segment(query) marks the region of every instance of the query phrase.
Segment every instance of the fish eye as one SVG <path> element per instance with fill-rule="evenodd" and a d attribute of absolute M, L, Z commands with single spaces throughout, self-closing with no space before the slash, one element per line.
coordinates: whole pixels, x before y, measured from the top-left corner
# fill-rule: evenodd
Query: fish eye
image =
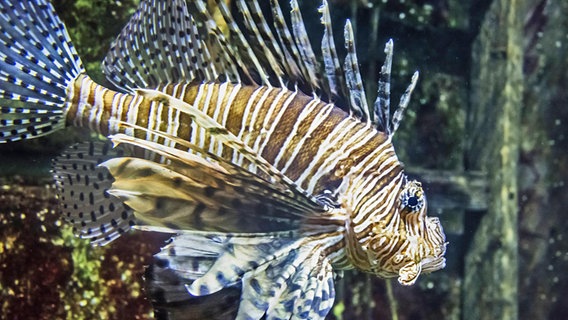
<path fill-rule="evenodd" d="M 413 208 L 417 206 L 419 202 L 418 197 L 416 196 L 412 196 L 408 198 L 406 205 L 407 206 L 411 208 Z"/>
<path fill-rule="evenodd" d="M 402 208 L 406 208 L 412 212 L 417 212 L 421 210 L 425 203 L 424 199 L 424 195 L 419 183 L 413 181 L 407 185 L 407 186 L 403 191 L 401 195 L 401 202 Z"/>

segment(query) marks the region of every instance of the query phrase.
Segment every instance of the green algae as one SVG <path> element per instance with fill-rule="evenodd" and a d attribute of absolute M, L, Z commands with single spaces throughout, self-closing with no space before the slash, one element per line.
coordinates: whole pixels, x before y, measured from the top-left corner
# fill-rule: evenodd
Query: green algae
<path fill-rule="evenodd" d="M 58 206 L 52 184 L 29 185 L 12 181 L 0 187 L 0 302 L 0 312 L 4 318 L 37 319 L 152 319 L 153 315 L 150 303 L 144 298 L 142 273 L 152 256 L 167 237 L 163 235 L 145 235 L 141 232 L 127 235 L 109 247 L 92 247 L 87 240 L 75 237 L 71 225 L 60 220 Z"/>

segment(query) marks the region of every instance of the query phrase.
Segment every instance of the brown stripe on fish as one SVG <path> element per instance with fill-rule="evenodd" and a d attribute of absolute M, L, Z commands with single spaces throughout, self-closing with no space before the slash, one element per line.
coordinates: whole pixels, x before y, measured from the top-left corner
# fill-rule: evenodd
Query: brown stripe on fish
<path fill-rule="evenodd" d="M 257 103 L 261 95 L 269 89 L 268 87 L 241 86 L 233 99 L 233 104 L 226 113 L 227 113 L 225 127 L 239 137 L 239 132 L 243 127 L 243 118 L 247 112 L 247 108 L 250 108 L 251 105 Z M 233 154 L 231 150 L 230 154 Z"/>
<path fill-rule="evenodd" d="M 292 95 L 286 91 L 271 87 L 266 87 L 266 89 L 258 92 L 257 99 L 246 104 L 242 114 L 240 126 L 237 137 L 260 154 L 258 141 L 266 134 L 268 125 L 278 103 L 285 101 L 284 96 L 287 95 L 289 99 Z M 232 157 L 234 162 L 239 164 L 256 172 L 251 162 L 245 159 L 242 154 L 237 155 L 235 152 Z"/>
<path fill-rule="evenodd" d="M 306 189 L 308 192 L 312 192 L 316 194 L 323 192 L 322 187 L 324 186 L 329 190 L 336 190 L 348 174 L 358 174 L 351 171 L 356 164 L 370 156 L 372 152 L 384 144 L 387 137 L 370 133 L 367 126 L 359 125 L 353 129 L 354 133 L 350 136 L 344 137 L 343 143 L 338 143 L 336 148 L 330 150 L 323 156 L 319 158 L 313 167 L 312 171 L 315 171 Z"/>
<path fill-rule="evenodd" d="M 265 105 L 269 105 L 268 110 L 263 122 L 260 133 L 255 140 L 253 147 L 262 155 L 268 144 L 272 142 L 273 136 L 275 134 L 280 134 L 276 130 L 278 125 L 282 121 L 285 111 L 296 106 L 299 107 L 305 105 L 305 101 L 297 100 L 303 95 L 297 91 L 293 92 L 283 88 L 272 101 L 267 100 Z"/>
<path fill-rule="evenodd" d="M 388 139 L 376 149 L 366 158 L 361 161 L 351 168 L 350 179 L 346 180 L 344 185 L 341 186 L 349 189 L 344 191 L 354 195 L 353 202 L 358 203 L 360 202 L 360 198 L 366 193 L 363 192 L 370 192 L 372 188 L 374 188 L 375 181 L 379 179 L 383 173 L 382 170 L 388 169 L 388 167 L 400 165 L 394 151 L 389 139 Z"/>
<path fill-rule="evenodd" d="M 128 115 L 128 107 L 136 97 L 132 95 L 116 93 L 112 102 L 110 115 L 113 115 L 115 120 L 118 119 L 119 121 L 126 122 Z M 109 121 L 108 134 L 115 132 L 124 132 L 124 129 L 121 128 L 118 121 Z M 104 131 L 105 128 L 100 128 Z"/>
<path fill-rule="evenodd" d="M 192 133 L 191 127 L 192 123 L 190 116 L 172 108 L 168 108 L 168 116 L 166 124 L 167 128 L 166 132 L 178 137 L 183 140 L 191 141 Z M 183 83 L 178 85 L 170 84 L 166 85 L 164 89 L 177 94 L 176 96 L 192 105 L 200 87 L 195 84 Z M 174 145 L 174 147 L 182 149 L 180 146 Z"/>
<path fill-rule="evenodd" d="M 318 106 L 318 100 L 311 100 L 302 108 L 300 114 L 295 118 L 290 120 L 294 120 L 294 124 L 291 128 L 291 131 L 282 136 L 286 138 L 282 145 L 278 154 L 273 160 L 275 166 L 284 172 L 286 171 L 286 163 L 291 157 L 295 149 L 302 146 L 301 140 L 306 137 L 310 127 L 313 126 L 317 126 L 322 122 L 314 122 L 317 115 L 315 111 Z M 327 112 L 332 111 L 329 107 Z"/>
<path fill-rule="evenodd" d="M 370 177 L 362 182 L 359 189 L 363 192 L 370 190 L 373 192 L 357 194 L 360 195 L 355 201 L 353 211 L 358 214 L 352 218 L 356 223 L 359 221 L 367 221 L 373 215 L 377 219 L 386 218 L 382 215 L 388 214 L 392 216 L 395 202 L 398 200 L 396 191 L 400 188 L 400 184 L 402 180 L 402 168 L 399 166 L 392 166 L 383 172 L 379 172 L 375 175 Z M 383 211 L 377 211 L 382 207 L 386 209 Z"/>
<path fill-rule="evenodd" d="M 80 106 L 80 102 L 89 100 L 89 96 L 91 95 L 91 87 L 92 81 L 83 81 L 87 79 L 91 80 L 85 74 L 81 74 L 77 79 L 76 78 L 68 88 L 68 95 L 67 99 L 68 103 L 68 107 L 66 115 L 66 124 L 69 125 L 79 126 L 83 126 L 82 122 L 83 118 L 84 106 Z M 86 91 L 86 86 L 88 88 Z"/>
<path fill-rule="evenodd" d="M 227 83 L 210 83 L 199 85 L 198 91 L 193 102 L 193 106 L 204 112 L 223 127 L 228 118 L 228 113 L 229 109 L 236 107 L 238 110 L 238 106 L 233 105 L 235 97 L 239 90 L 240 86 Z M 195 143 L 204 149 L 217 155 L 222 155 L 224 150 L 223 144 L 217 140 L 208 132 L 197 128 L 193 128 L 193 141 L 199 141 Z"/>
<path fill-rule="evenodd" d="M 273 128 L 274 133 L 265 139 L 267 142 L 270 138 L 270 143 L 264 143 L 265 146 L 262 155 L 266 160 L 276 165 L 275 161 L 276 157 L 280 156 L 287 148 L 290 144 L 286 144 L 288 138 L 295 135 L 293 131 L 295 127 L 300 121 L 299 117 L 303 110 L 310 109 L 307 105 L 314 105 L 318 103 L 318 100 L 314 100 L 304 95 L 296 95 L 287 106 L 282 105 L 281 107 L 284 111 L 279 121 L 275 121 L 273 125 L 274 129 Z"/>
<path fill-rule="evenodd" d="M 218 84 L 205 84 L 199 86 L 199 92 L 198 96 L 194 102 L 193 106 L 211 116 L 212 111 L 211 106 L 216 104 L 217 97 L 219 88 L 218 89 Z M 198 146 L 206 150 L 208 149 L 211 142 L 209 136 L 204 129 L 196 128 L 194 129 L 195 135 L 192 139 Z"/>
<path fill-rule="evenodd" d="M 239 84 L 233 85 L 227 82 L 226 84 L 228 93 L 223 100 L 222 104 L 217 108 L 220 110 L 214 110 L 218 113 L 217 117 L 222 124 L 231 132 L 235 132 L 237 131 L 232 131 L 226 126 L 230 118 L 230 113 L 234 106 L 236 106 L 236 101 L 239 95 L 244 88 L 243 86 Z M 217 154 L 228 159 L 229 157 L 229 152 L 226 151 L 226 147 L 224 149 L 220 143 L 216 154 Z"/>
<path fill-rule="evenodd" d="M 329 137 L 329 132 L 330 127 L 325 127 L 325 122 L 330 116 L 334 109 L 332 105 L 325 105 L 322 107 L 321 103 L 309 103 L 315 107 L 313 111 L 313 119 L 311 115 L 305 118 L 299 123 L 297 132 L 300 136 L 292 141 L 282 153 L 283 155 L 281 159 L 282 165 L 282 171 L 294 178 L 298 184 L 302 184 L 302 179 L 298 179 L 303 174 L 309 174 L 305 168 L 308 164 L 308 160 L 319 157 L 319 151 L 322 146 L 310 145 L 313 136 L 321 137 L 320 145 L 325 143 L 324 137 Z M 303 157 L 304 152 L 308 158 Z M 305 153 L 308 149 L 311 153 Z M 303 163 L 306 166 L 298 166 Z"/>
<path fill-rule="evenodd" d="M 315 110 L 316 116 L 313 123 L 309 127 L 304 138 L 300 141 L 301 146 L 296 147 L 282 170 L 300 185 L 305 188 L 308 182 L 311 177 L 311 173 L 308 169 L 312 161 L 319 159 L 322 155 L 319 151 L 326 147 L 326 143 L 335 143 L 335 141 L 327 141 L 336 132 L 341 130 L 343 135 L 349 135 L 350 131 L 343 131 L 343 129 L 351 124 L 346 113 L 336 108 L 330 108 L 330 105 L 326 105 L 322 103 L 319 108 Z M 337 133 L 337 139 L 342 135 Z M 312 152 L 303 152 L 307 150 L 312 150 Z"/>
<path fill-rule="evenodd" d="M 249 114 L 250 117 L 243 117 L 243 136 L 242 140 L 254 149 L 258 151 L 262 155 L 262 145 L 267 141 L 272 130 L 272 126 L 278 122 L 282 112 L 285 110 L 296 95 L 296 93 L 283 89 L 273 88 L 269 88 L 261 97 L 257 103 L 251 106 Z"/>
<path fill-rule="evenodd" d="M 120 94 L 99 85 L 94 82 L 85 74 L 80 74 L 68 88 L 68 96 L 66 104 L 69 106 L 66 116 L 66 120 L 67 124 L 82 127 L 87 127 L 103 134 L 108 134 L 109 120 L 111 110 L 103 106 L 112 106 L 116 96 Z"/>

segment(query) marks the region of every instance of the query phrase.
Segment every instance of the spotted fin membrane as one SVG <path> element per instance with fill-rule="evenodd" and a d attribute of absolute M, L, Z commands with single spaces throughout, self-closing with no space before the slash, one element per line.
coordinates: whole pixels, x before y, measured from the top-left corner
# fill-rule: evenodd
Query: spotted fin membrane
<path fill-rule="evenodd" d="M 292 234 L 236 234 L 194 233 L 182 232 L 155 257 L 155 262 L 147 272 L 148 288 L 159 313 L 167 319 L 185 319 L 179 312 L 186 309 L 192 314 L 207 314 L 207 306 L 211 307 L 208 297 L 216 297 L 220 299 L 215 312 L 208 314 L 208 319 L 259 319 L 266 315 L 271 319 L 289 319 L 291 314 L 300 319 L 323 319 L 332 307 L 335 295 L 334 284 L 334 274 L 328 259 L 322 256 L 324 238 L 307 242 L 299 239 Z M 188 292 L 194 298 L 188 299 Z"/>
<path fill-rule="evenodd" d="M 21 101 L 27 105 L 19 104 L 0 105 L 0 143 L 9 142 L 43 136 L 65 127 L 64 109 L 61 107 L 65 104 L 67 84 L 85 71 L 73 45 L 67 41 L 68 35 L 62 22 L 49 7 L 49 2 L 39 0 L 35 2 L 23 1 L 0 1 L 0 98 Z"/>
<path fill-rule="evenodd" d="M 122 148 L 113 149 L 110 142 L 93 141 L 74 145 L 70 147 L 60 156 L 53 160 L 53 176 L 55 180 L 57 195 L 61 203 L 61 210 L 64 218 L 72 224 L 77 235 L 83 238 L 90 239 L 94 245 L 105 245 L 129 230 L 136 224 L 132 209 L 127 206 L 122 200 L 108 193 L 114 179 L 107 169 L 99 165 L 105 161 L 114 157 L 119 157 L 123 155 Z"/>

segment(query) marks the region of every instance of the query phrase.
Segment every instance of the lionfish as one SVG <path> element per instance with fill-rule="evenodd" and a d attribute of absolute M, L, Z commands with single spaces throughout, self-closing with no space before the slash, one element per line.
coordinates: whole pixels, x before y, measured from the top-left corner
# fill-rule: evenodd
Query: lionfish
<path fill-rule="evenodd" d="M 86 73 L 64 27 L 50 3 L 44 0 L 0 1 L 0 97 L 20 101 L 1 107 L 0 143 L 39 137 L 70 126 L 87 128 L 111 140 L 115 148 L 104 142 L 90 141 L 73 146 L 55 161 L 54 174 L 64 217 L 73 224 L 78 235 L 102 246 L 132 228 L 177 233 L 158 255 L 148 273 L 148 288 L 163 315 L 173 316 L 180 305 L 187 305 L 182 317 L 197 318 L 224 305 L 226 315 L 240 319 L 324 319 L 334 302 L 334 277 L 343 270 L 354 268 L 383 277 L 397 277 L 402 285 L 412 285 L 420 274 L 444 268 L 445 238 L 439 219 L 427 216 L 426 198 L 420 182 L 408 179 L 391 143 L 417 80 L 416 72 L 391 120 L 390 103 L 390 77 L 393 48 L 392 40 L 385 45 L 386 58 L 378 84 L 378 96 L 371 112 L 361 80 L 351 24 L 347 20 L 344 31 L 346 57 L 341 66 L 333 38 L 328 3 L 324 0 L 319 10 L 323 26 L 322 59 L 318 61 L 311 46 L 297 1 L 290 0 L 290 16 L 286 18 L 277 0 L 271 0 L 263 9 L 256 0 L 236 0 L 234 10 L 221 0 L 211 10 L 203 0 L 142 0 L 135 14 L 117 37 L 102 64 L 107 79 L 115 86 L 114 90 L 95 83 Z M 232 17 L 235 11 L 242 16 L 241 22 Z"/>

